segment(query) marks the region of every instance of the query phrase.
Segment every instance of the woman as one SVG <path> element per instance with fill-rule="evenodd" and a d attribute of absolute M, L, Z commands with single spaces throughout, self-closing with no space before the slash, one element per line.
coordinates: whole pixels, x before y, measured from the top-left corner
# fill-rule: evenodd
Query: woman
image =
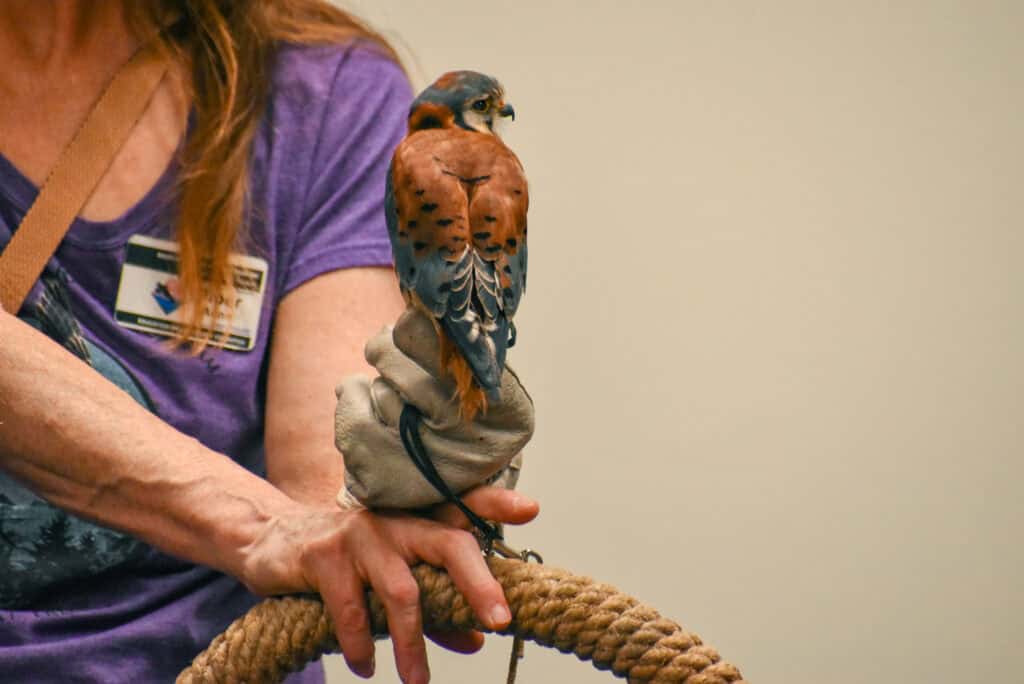
<path fill-rule="evenodd" d="M 499 627 L 511 619 L 501 592 L 455 510 L 438 509 L 437 520 L 338 509 L 334 501 L 344 476 L 332 435 L 333 385 L 343 376 L 367 369 L 361 353 L 364 340 L 401 311 L 382 217 L 382 182 L 391 152 L 404 132 L 409 87 L 388 46 L 348 15 L 319 0 L 153 0 L 127 3 L 74 0 L 9 0 L 0 4 L 0 248 L 11 236 L 53 164 L 111 77 L 155 33 L 173 66 L 20 312 L 0 312 L 0 552 L 0 673 L 5 681 L 168 681 L 218 632 L 256 600 L 253 594 L 317 591 L 327 602 L 346 661 L 356 674 L 371 676 L 374 662 L 363 592 L 369 584 L 384 600 L 402 681 L 429 681 L 416 589 L 407 565 L 422 560 L 447 567 L 485 625 Z M 207 282 L 226 282 L 230 252 L 249 254 L 265 281 L 252 336 L 251 349 L 215 350 L 201 328 Z M 167 277 L 141 294 L 184 312 L 184 336 L 201 340 L 174 351 L 155 333 L 126 327 L 127 302 L 145 280 L 126 266 L 126 254 L 151 254 L 178 253 L 177 277 Z M 496 520 L 519 524 L 536 516 L 536 503 L 510 492 L 483 487 L 466 499 L 479 513 Z M 476 633 L 437 636 L 448 647 L 469 652 L 480 646 Z M 323 678 L 313 666 L 299 676 L 306 682 Z"/>

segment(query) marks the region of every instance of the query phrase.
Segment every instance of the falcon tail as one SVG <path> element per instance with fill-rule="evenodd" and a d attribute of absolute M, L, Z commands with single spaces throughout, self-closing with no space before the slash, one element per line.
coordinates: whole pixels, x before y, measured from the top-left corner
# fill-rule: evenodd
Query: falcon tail
<path fill-rule="evenodd" d="M 486 412 L 489 400 L 498 400 L 509 336 L 509 327 L 504 315 L 496 321 L 489 321 L 488 330 L 465 320 L 445 316 L 440 321 L 444 334 L 440 335 L 441 343 L 441 364 L 455 382 L 462 416 L 470 421 L 480 412 Z"/>
<path fill-rule="evenodd" d="M 444 369 L 455 382 L 460 414 L 466 421 L 472 421 L 478 413 L 486 413 L 488 402 L 487 395 L 476 380 L 471 367 L 445 333 L 441 338 L 441 362 Z"/>

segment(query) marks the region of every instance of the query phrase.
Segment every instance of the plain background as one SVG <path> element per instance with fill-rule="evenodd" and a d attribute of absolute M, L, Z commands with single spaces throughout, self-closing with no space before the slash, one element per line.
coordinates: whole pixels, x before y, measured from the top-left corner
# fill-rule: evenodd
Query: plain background
<path fill-rule="evenodd" d="M 704 637 L 753 682 L 1020 682 L 1024 665 L 1023 545 L 1024 268 L 1024 2 L 777 2 L 351 0 L 347 4 L 403 45 L 417 89 L 451 68 L 476 68 L 501 78 L 519 115 L 505 139 L 521 155 L 531 181 L 530 287 L 518 318 L 520 343 L 510 356 L 536 400 L 538 428 L 520 487 L 543 502 L 541 519 L 509 540 L 541 549 L 548 562 L 618 585 Z M 430 651 L 435 682 L 503 682 L 510 641 L 492 637 L 482 656 L 467 658 Z M 571 657 L 528 646 L 520 682 L 612 682 Z M 396 682 L 388 642 L 380 642 L 377 682 Z M 331 682 L 355 681 L 338 658 L 331 658 Z"/>

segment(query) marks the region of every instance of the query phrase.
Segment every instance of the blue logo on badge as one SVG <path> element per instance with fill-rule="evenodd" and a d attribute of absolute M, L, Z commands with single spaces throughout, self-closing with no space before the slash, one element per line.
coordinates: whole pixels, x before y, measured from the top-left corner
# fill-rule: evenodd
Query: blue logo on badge
<path fill-rule="evenodd" d="M 179 308 L 179 303 L 167 286 L 172 283 L 169 280 L 168 283 L 158 283 L 151 294 L 154 299 L 163 312 L 168 315 L 172 313 Z"/>

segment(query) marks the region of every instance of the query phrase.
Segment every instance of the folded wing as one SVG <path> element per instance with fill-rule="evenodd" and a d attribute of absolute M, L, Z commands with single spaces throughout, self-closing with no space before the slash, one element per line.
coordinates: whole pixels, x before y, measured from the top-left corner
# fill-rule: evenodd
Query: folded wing
<path fill-rule="evenodd" d="M 510 336 L 510 325 L 526 286 L 528 189 L 522 167 L 515 155 L 496 137 L 458 129 L 425 130 L 411 135 L 397 148 L 387 182 L 387 220 L 399 279 L 406 295 L 433 315 L 467 364 L 477 385 L 492 398 L 497 394 Z"/>

